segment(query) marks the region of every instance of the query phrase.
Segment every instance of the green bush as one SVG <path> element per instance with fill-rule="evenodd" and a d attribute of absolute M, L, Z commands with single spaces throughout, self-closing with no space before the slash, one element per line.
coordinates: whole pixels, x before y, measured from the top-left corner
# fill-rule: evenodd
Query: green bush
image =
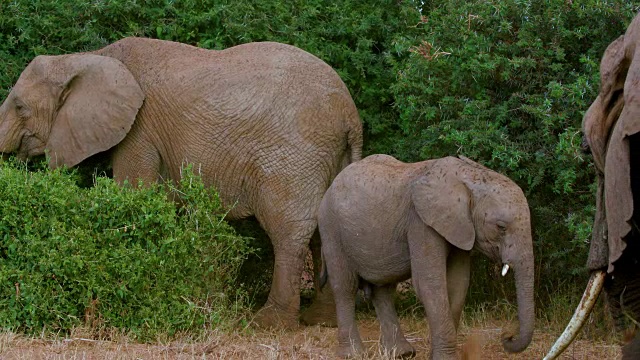
<path fill-rule="evenodd" d="M 521 0 L 477 1 L 447 0 L 443 1 L 425 1 L 422 10 L 424 17 L 419 27 L 422 34 L 417 37 L 408 60 L 394 67 L 399 79 L 392 86 L 398 116 L 394 132 L 386 135 L 394 139 L 388 152 L 408 161 L 462 154 L 510 177 L 524 189 L 531 209 L 537 272 L 537 293 L 543 306 L 551 301 L 556 289 L 567 289 L 567 284 L 584 286 L 587 273 L 585 266 L 594 211 L 594 172 L 586 156 L 580 150 L 582 135 L 580 131 L 582 116 L 596 95 L 599 83 L 598 64 L 606 46 L 623 33 L 639 6 L 620 0 L 607 1 Z M 514 292 L 504 289 L 497 271 L 476 271 L 470 293 L 472 300 L 492 300 Z M 487 270 L 493 269 L 485 260 L 479 260 Z"/>
<path fill-rule="evenodd" d="M 250 251 L 244 239 L 236 235 L 226 222 L 219 198 L 214 192 L 205 189 L 200 179 L 187 168 L 178 189 L 168 184 L 170 191 L 180 193 L 181 207 L 168 199 L 166 189 L 159 185 L 143 188 L 118 186 L 112 179 L 97 177 L 93 187 L 86 189 L 77 187 L 75 174 L 63 170 L 28 172 L 23 165 L 5 163 L 0 166 L 0 280 L 0 328 L 31 333 L 46 331 L 67 332 L 76 326 L 89 326 L 97 330 L 117 328 L 143 339 L 185 331 L 195 331 L 223 325 L 237 318 L 244 305 L 245 292 L 235 282 L 239 268 Z"/>

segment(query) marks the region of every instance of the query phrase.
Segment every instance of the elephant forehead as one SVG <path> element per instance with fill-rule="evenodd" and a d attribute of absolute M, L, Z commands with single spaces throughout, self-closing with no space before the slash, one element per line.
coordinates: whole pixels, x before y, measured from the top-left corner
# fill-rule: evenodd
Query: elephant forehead
<path fill-rule="evenodd" d="M 516 211 L 516 206 L 511 202 L 507 202 L 490 194 L 486 194 L 475 198 L 473 202 L 474 211 L 480 213 L 488 220 L 493 220 L 510 221 L 514 218 L 512 214 Z"/>
<path fill-rule="evenodd" d="M 64 70 L 59 65 L 60 56 L 54 56 L 40 55 L 32 60 L 22 73 L 18 81 L 20 84 L 20 80 L 31 83 L 51 83 L 56 82 L 61 83 L 64 75 Z"/>
<path fill-rule="evenodd" d="M 486 220 L 494 222 L 499 220 L 508 223 L 516 221 L 528 221 L 530 217 L 528 203 L 521 189 L 514 183 L 510 181 L 502 186 L 500 183 L 487 185 L 487 183 L 482 183 L 471 190 L 474 194 L 474 212 L 478 212 L 482 213 Z"/>
<path fill-rule="evenodd" d="M 36 109 L 41 112 L 47 109 L 51 109 L 55 104 L 56 98 L 53 93 L 53 90 L 41 82 L 35 82 L 24 80 L 15 85 L 5 101 L 11 102 L 10 104 L 21 107 L 27 107 L 32 111 Z"/>
<path fill-rule="evenodd" d="M 476 193 L 478 197 L 483 196 L 489 196 L 502 202 L 521 201 L 525 199 L 524 194 L 519 186 L 509 178 L 503 175 L 493 171 L 484 171 L 480 172 L 475 172 L 464 178 L 465 183 Z"/>

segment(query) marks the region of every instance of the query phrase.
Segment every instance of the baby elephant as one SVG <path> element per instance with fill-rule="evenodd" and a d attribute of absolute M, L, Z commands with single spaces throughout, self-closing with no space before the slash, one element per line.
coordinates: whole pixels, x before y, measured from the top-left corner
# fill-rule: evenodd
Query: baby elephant
<path fill-rule="evenodd" d="M 318 218 L 322 242 L 323 278 L 328 280 L 335 296 L 338 324 L 338 357 L 354 356 L 364 350 L 355 321 L 355 297 L 359 286 L 370 293 L 381 328 L 381 343 L 386 352 L 400 356 L 412 356 L 416 352 L 403 336 L 393 302 L 393 296 L 397 283 L 411 277 L 418 296 L 425 307 L 432 339 L 431 359 L 456 359 L 457 330 L 470 279 L 470 249 L 475 248 L 493 260 L 503 264 L 503 277 L 510 268 L 514 270 L 517 292 L 519 327 L 518 333 L 504 336 L 503 345 L 507 352 L 521 352 L 531 342 L 534 324 L 534 263 L 529 208 L 522 190 L 510 179 L 468 159 L 451 157 L 407 164 L 386 155 L 373 155 L 346 167 L 336 178 L 324 196 L 319 209 Z"/>

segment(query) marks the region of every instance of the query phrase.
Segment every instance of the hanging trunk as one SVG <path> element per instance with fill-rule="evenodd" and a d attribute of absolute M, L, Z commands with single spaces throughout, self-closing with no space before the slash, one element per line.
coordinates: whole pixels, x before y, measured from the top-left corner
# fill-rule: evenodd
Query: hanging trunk
<path fill-rule="evenodd" d="M 592 236 L 590 244 L 590 249 L 587 264 L 588 269 L 592 271 L 600 269 L 606 269 L 609 265 L 609 251 L 607 239 L 607 223 L 604 196 L 604 179 L 602 174 L 598 174 L 597 178 L 596 211 L 592 231 Z"/>
<path fill-rule="evenodd" d="M 523 255 L 524 260 L 517 265 L 513 265 L 515 276 L 517 296 L 518 308 L 519 332 L 515 335 L 503 339 L 503 346 L 506 351 L 512 353 L 523 351 L 530 343 L 532 339 L 535 315 L 534 296 L 533 288 L 534 286 L 534 276 L 533 255 Z"/>

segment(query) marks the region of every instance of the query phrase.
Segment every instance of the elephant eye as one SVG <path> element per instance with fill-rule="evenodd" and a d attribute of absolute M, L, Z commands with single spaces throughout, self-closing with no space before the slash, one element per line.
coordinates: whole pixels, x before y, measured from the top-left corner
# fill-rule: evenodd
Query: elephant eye
<path fill-rule="evenodd" d="M 507 229 L 506 223 L 502 222 L 503 221 L 498 221 L 496 224 L 497 227 L 500 232 L 506 232 L 506 227 Z"/>
<path fill-rule="evenodd" d="M 19 116 L 25 118 L 23 117 L 28 117 L 29 113 L 28 109 L 25 103 L 17 99 L 16 98 L 15 105 L 16 111 L 18 115 Z"/>
<path fill-rule="evenodd" d="M 586 135 L 583 135 L 583 137 L 581 145 L 581 149 L 584 154 L 587 155 L 591 154 L 591 150 L 587 140 Z"/>
<path fill-rule="evenodd" d="M 611 111 L 618 101 L 623 94 L 623 89 L 618 89 L 613 92 L 609 101 L 607 105 L 607 112 Z"/>

